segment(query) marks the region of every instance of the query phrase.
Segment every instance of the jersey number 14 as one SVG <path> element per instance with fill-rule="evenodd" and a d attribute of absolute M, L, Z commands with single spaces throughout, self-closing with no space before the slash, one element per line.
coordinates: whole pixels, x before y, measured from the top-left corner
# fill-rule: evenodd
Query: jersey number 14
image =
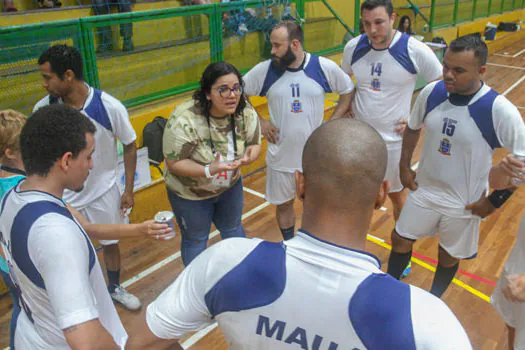
<path fill-rule="evenodd" d="M 375 73 L 377 76 L 381 76 L 382 70 L 382 63 L 378 62 L 379 63 L 372 63 L 371 66 L 371 75 L 373 76 Z"/>

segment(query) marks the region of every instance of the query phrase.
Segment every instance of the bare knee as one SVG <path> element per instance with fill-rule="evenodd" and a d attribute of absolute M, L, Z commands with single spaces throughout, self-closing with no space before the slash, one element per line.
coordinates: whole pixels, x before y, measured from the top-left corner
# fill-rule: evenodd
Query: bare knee
<path fill-rule="evenodd" d="M 438 260 L 440 265 L 447 268 L 450 267 L 455 266 L 459 261 L 460 260 L 452 256 L 444 249 L 440 246 L 439 247 Z"/>
<path fill-rule="evenodd" d="M 285 203 L 279 204 L 276 209 L 278 213 L 283 213 L 293 212 L 294 208 L 294 201 L 292 198 L 292 200 Z"/>
<path fill-rule="evenodd" d="M 391 234 L 392 246 L 394 252 L 403 254 L 404 253 L 408 253 L 412 251 L 412 247 L 414 242 L 405 238 L 401 237 L 394 229 Z"/>

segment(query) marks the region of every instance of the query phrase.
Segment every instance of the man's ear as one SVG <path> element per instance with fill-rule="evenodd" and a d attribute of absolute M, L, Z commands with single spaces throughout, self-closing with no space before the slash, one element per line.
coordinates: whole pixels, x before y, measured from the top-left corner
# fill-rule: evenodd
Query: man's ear
<path fill-rule="evenodd" d="M 301 201 L 303 201 L 305 197 L 305 191 L 304 174 L 296 169 L 295 173 L 296 187 L 296 192 L 297 198 Z"/>
<path fill-rule="evenodd" d="M 380 209 L 384 204 L 388 195 L 390 188 L 390 184 L 388 180 L 384 180 L 380 186 L 380 188 L 376 198 L 376 200 L 374 208 L 376 209 Z"/>
<path fill-rule="evenodd" d="M 65 80 L 69 83 L 70 83 L 75 79 L 75 75 L 73 71 L 70 69 L 69 69 L 64 72 L 64 80 Z"/>
<path fill-rule="evenodd" d="M 71 159 L 72 161 L 73 156 L 71 152 L 66 152 L 60 159 L 60 166 L 62 170 L 67 171 L 70 165 Z"/>

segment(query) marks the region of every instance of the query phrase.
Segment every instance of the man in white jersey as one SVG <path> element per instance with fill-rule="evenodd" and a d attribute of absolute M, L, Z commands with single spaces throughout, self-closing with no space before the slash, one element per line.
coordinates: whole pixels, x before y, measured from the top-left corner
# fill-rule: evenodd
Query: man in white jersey
<path fill-rule="evenodd" d="M 54 45 L 42 54 L 38 61 L 43 79 L 43 87 L 50 93 L 35 105 L 34 111 L 49 104 L 66 104 L 79 111 L 91 119 L 97 128 L 96 139 L 97 147 L 93 156 L 94 167 L 81 192 L 65 190 L 64 199 L 69 205 L 81 212 L 92 224 L 124 224 L 124 214 L 132 208 L 134 201 L 133 189 L 136 166 L 136 134 L 130 122 L 128 113 L 122 103 L 107 93 L 91 87 L 84 82 L 82 57 L 76 48 L 63 45 Z M 141 307 L 140 300 L 125 290 L 120 284 L 120 253 L 118 240 L 100 240 L 103 250 L 108 279 L 108 288 L 114 300 L 130 310 L 135 310 Z M 125 190 L 121 196 L 117 184 L 117 137 L 124 144 Z"/>
<path fill-rule="evenodd" d="M 487 47 L 477 35 L 468 35 L 452 41 L 444 56 L 443 80 L 429 84 L 421 92 L 416 101 L 403 138 L 403 147 L 400 164 L 400 174 L 403 185 L 411 190 L 392 235 L 393 248 L 389 260 L 388 273 L 398 279 L 411 257 L 413 244 L 416 239 L 439 234 L 439 261 L 431 290 L 432 294 L 440 297 L 449 286 L 459 266 L 459 260 L 475 258 L 478 248 L 480 217 L 471 211 L 471 205 L 486 195 L 494 148 L 505 147 L 514 155 L 525 156 L 525 127 L 518 109 L 503 97 L 480 80 L 486 69 Z M 423 124 L 426 128 L 424 144 L 417 176 L 409 167 Z"/>
<path fill-rule="evenodd" d="M 492 303 L 503 319 L 508 329 L 508 349 L 525 349 L 525 216 L 523 216 L 517 235 L 516 241 L 511 253 L 505 265 L 496 287 L 493 292 L 491 299 Z M 490 184 L 495 190 L 481 208 L 487 208 L 490 212 L 502 204 L 497 201 L 493 204 L 494 194 L 499 191 L 500 195 L 505 193 L 508 197 L 516 189 L 516 185 L 520 185 L 524 183 L 525 170 L 523 167 L 525 164 L 515 158 L 513 155 L 509 154 L 496 166 L 491 170 L 490 177 Z M 505 174 L 508 176 L 495 176 L 496 170 L 501 170 L 498 175 Z"/>
<path fill-rule="evenodd" d="M 14 343 L 17 349 L 66 349 L 71 348 L 116 349 L 123 348 L 127 336 L 106 287 L 104 277 L 93 246 L 82 228 L 67 209 L 61 198 L 65 189 L 80 191 L 93 165 L 92 155 L 95 147 L 95 127 L 91 121 L 80 113 L 65 105 L 55 105 L 41 108 L 27 122 L 22 130 L 20 138 L 20 148 L 27 177 L 5 195 L 0 204 L 0 240 L 20 302 L 22 310 L 17 320 Z"/>
<path fill-rule="evenodd" d="M 198 330 L 217 321 L 231 349 L 416 349 L 472 349 L 462 326 L 444 303 L 423 290 L 400 282 L 381 272 L 379 259 L 363 251 L 373 212 L 383 204 L 388 191 L 388 184 L 384 179 L 388 151 L 379 134 L 364 122 L 340 118 L 324 124 L 313 132 L 305 146 L 302 164 L 303 173 L 296 171 L 297 194 L 304 204 L 302 227 L 294 238 L 287 241 L 274 243 L 256 239 L 234 238 L 215 244 L 194 260 L 182 273 L 147 309 L 146 313 L 133 329 L 128 345 L 129 350 L 160 348 L 167 346 L 188 332 Z"/>
<path fill-rule="evenodd" d="M 355 118 L 367 122 L 379 132 L 387 144 L 388 154 L 388 164 L 385 178 L 391 183 L 389 197 L 392 202 L 394 218 L 397 221 L 407 194 L 403 189 L 399 175 L 399 163 L 401 152 L 402 135 L 410 112 L 411 102 L 418 74 L 429 82 L 439 79 L 442 74 L 442 67 L 437 57 L 428 46 L 408 35 L 392 29 L 396 17 L 391 0 L 366 0 L 361 5 L 361 17 L 365 33 L 353 39 L 346 44 L 341 67 L 344 71 L 355 78 L 356 88 L 351 112 Z"/>
<path fill-rule="evenodd" d="M 353 86 L 351 79 L 331 60 L 305 52 L 302 45 L 304 36 L 302 29 L 296 22 L 284 21 L 275 26 L 270 37 L 272 58 L 257 65 L 244 76 L 246 94 L 250 96 L 267 96 L 268 102 L 270 121 L 260 118 L 262 135 L 268 140 L 266 186 L 266 201 L 276 205 L 276 218 L 284 239 L 293 238 L 295 221 L 294 210 L 295 186 L 294 171 L 301 170 L 301 154 L 305 143 L 310 134 L 323 122 L 325 95 L 328 91 L 340 94 L 340 100 L 333 114 L 334 118 L 340 117 L 349 108 Z"/>

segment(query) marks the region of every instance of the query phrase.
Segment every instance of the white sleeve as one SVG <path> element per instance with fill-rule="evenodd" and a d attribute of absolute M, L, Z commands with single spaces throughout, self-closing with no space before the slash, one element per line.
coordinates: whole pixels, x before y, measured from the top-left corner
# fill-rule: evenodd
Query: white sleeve
<path fill-rule="evenodd" d="M 319 57 L 321 67 L 327 79 L 331 89 L 335 93 L 342 95 L 351 93 L 354 89 L 354 85 L 349 75 L 344 72 L 336 63 L 329 59 L 323 57 Z"/>
<path fill-rule="evenodd" d="M 493 123 L 496 134 L 500 143 L 504 147 L 510 152 L 519 156 L 525 156 L 525 125 L 518 109 L 504 96 L 500 95 L 496 99 L 493 106 Z"/>
<path fill-rule="evenodd" d="M 136 140 L 136 134 L 131 124 L 129 115 L 125 106 L 118 100 L 112 96 L 104 92 L 102 94 L 102 99 L 107 110 L 110 121 L 113 129 L 113 133 L 124 145 L 128 145 L 132 143 Z"/>
<path fill-rule="evenodd" d="M 443 71 L 442 65 L 436 55 L 430 47 L 414 38 L 410 37 L 408 43 L 408 48 L 409 54 L 412 60 L 415 65 L 416 71 L 428 82 L 434 81 L 442 77 Z"/>
<path fill-rule="evenodd" d="M 341 65 L 342 70 L 349 75 L 352 75 L 353 73 L 351 65 L 351 61 L 353 53 L 359 40 L 360 36 L 358 36 L 347 43 L 344 49 L 343 57 Z"/>
<path fill-rule="evenodd" d="M 86 238 L 74 221 L 59 214 L 51 213 L 43 216 L 34 223 L 29 236 L 28 243 L 29 256 L 44 280 L 46 291 L 59 327 L 64 329 L 99 317 L 94 294 L 91 286 L 89 274 L 89 248 Z"/>
<path fill-rule="evenodd" d="M 243 78 L 245 85 L 244 90 L 245 88 L 245 93 L 249 96 L 259 96 L 263 87 L 265 78 L 266 78 L 267 72 L 271 63 L 271 59 L 258 64 L 254 67 L 247 73 L 245 74 Z"/>
<path fill-rule="evenodd" d="M 410 285 L 411 295 L 411 308 L 412 320 L 416 349 L 439 350 L 444 349 L 453 350 L 467 350 L 472 349 L 469 339 L 463 327 L 454 314 L 442 300 L 419 288 Z"/>
<path fill-rule="evenodd" d="M 241 238 L 230 238 L 214 245 L 207 249 L 191 262 L 171 285 L 159 295 L 157 299 L 148 306 L 146 314 L 146 323 L 153 334 L 162 339 L 178 339 L 187 333 L 197 331 L 213 323 L 214 321 L 205 301 L 205 295 L 222 277 L 241 262 L 261 240 Z"/>
<path fill-rule="evenodd" d="M 32 111 L 32 113 L 36 112 L 39 109 L 44 106 L 50 105 L 49 104 L 49 95 L 47 95 L 47 96 L 43 98 L 38 102 L 35 105 Z"/>
<path fill-rule="evenodd" d="M 415 102 L 408 120 L 408 127 L 413 130 L 419 130 L 423 125 L 426 112 L 427 100 L 432 90 L 437 82 L 433 83 L 430 83 L 422 89 Z"/>

